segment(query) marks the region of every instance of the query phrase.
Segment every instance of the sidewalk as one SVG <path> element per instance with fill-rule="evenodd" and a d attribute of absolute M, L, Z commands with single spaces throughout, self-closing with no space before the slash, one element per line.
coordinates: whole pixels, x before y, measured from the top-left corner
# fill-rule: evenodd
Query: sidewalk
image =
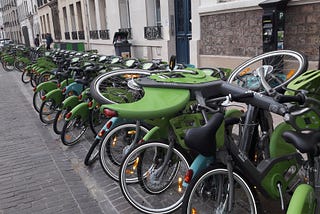
<path fill-rule="evenodd" d="M 105 213 L 109 214 L 128 213 L 138 213 L 127 202 L 123 197 L 118 185 L 112 180 L 106 176 L 98 163 L 89 169 L 84 166 L 83 160 L 90 145 L 88 141 L 84 141 L 79 144 L 72 147 L 66 147 L 60 142 L 59 137 L 53 133 L 51 126 L 45 126 L 40 122 L 38 114 L 32 107 L 32 98 L 33 92 L 30 84 L 24 85 L 21 81 L 21 74 L 16 71 L 10 72 L 6 72 L 0 68 L 0 179 L 0 214 L 13 213 L 69 213 L 94 214 Z"/>

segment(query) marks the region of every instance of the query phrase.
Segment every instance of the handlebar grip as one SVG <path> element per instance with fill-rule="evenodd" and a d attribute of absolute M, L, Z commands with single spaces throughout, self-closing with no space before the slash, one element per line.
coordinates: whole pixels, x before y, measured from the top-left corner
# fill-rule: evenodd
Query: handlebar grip
<path fill-rule="evenodd" d="M 248 98 L 250 98 L 254 96 L 254 93 L 250 92 L 251 93 L 245 93 L 234 95 L 231 96 L 231 100 L 234 101 L 241 101 L 241 99 Z"/>
<path fill-rule="evenodd" d="M 305 103 L 305 96 L 303 94 L 299 93 L 299 94 L 293 96 L 291 95 L 278 95 L 276 98 L 276 100 L 280 103 L 296 102 L 302 105 L 303 104 Z"/>

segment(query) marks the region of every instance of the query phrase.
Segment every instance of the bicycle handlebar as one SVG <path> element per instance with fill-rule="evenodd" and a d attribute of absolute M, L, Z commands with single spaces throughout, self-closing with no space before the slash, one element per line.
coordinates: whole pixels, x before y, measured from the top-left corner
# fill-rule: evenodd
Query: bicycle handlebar
<path fill-rule="evenodd" d="M 299 93 L 296 95 L 278 95 L 274 98 L 280 103 L 296 102 L 299 103 L 301 105 L 303 105 L 305 103 L 306 99 L 305 95 L 301 94 L 303 93 Z"/>

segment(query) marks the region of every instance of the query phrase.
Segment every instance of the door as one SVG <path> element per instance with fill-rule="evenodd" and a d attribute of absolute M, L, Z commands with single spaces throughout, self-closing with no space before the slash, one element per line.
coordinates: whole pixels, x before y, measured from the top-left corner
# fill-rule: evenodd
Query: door
<path fill-rule="evenodd" d="M 190 56 L 189 51 L 189 41 L 191 38 L 191 6 L 191 0 L 175 0 L 175 10 L 176 42 L 176 59 L 178 63 L 189 64 L 190 61 L 189 56 Z"/>

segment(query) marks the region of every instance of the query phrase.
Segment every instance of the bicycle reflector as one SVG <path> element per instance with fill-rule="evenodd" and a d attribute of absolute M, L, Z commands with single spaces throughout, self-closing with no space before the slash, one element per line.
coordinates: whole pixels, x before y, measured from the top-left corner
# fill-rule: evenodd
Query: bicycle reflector
<path fill-rule="evenodd" d="M 65 86 L 62 90 L 62 93 L 65 93 L 66 92 L 66 88 Z"/>
<path fill-rule="evenodd" d="M 113 117 L 117 116 L 117 112 L 106 108 L 103 110 L 103 112 L 105 116 L 110 118 Z"/>
<path fill-rule="evenodd" d="M 67 119 L 68 119 L 72 116 L 72 112 L 68 112 L 65 117 Z"/>
<path fill-rule="evenodd" d="M 93 104 L 93 102 L 91 101 L 88 102 L 88 107 L 91 108 Z"/>
<path fill-rule="evenodd" d="M 37 89 L 37 87 L 34 87 L 33 89 L 34 93 Z"/>
<path fill-rule="evenodd" d="M 184 179 L 185 182 L 188 183 L 190 182 L 193 176 L 193 171 L 194 170 L 190 169 L 186 172 Z"/>
<path fill-rule="evenodd" d="M 98 133 L 99 138 L 100 137 L 104 137 L 103 136 L 106 131 L 103 129 Z"/>
<path fill-rule="evenodd" d="M 81 100 L 82 99 L 82 95 L 81 93 L 78 97 L 78 100 Z"/>
<path fill-rule="evenodd" d="M 46 96 L 42 96 L 41 99 L 42 100 L 44 101 L 46 98 Z"/>
<path fill-rule="evenodd" d="M 57 88 L 60 88 L 61 86 L 61 84 L 59 82 L 57 85 Z"/>
<path fill-rule="evenodd" d="M 112 121 L 108 121 L 106 125 L 106 126 L 109 130 L 112 125 L 114 123 Z"/>

